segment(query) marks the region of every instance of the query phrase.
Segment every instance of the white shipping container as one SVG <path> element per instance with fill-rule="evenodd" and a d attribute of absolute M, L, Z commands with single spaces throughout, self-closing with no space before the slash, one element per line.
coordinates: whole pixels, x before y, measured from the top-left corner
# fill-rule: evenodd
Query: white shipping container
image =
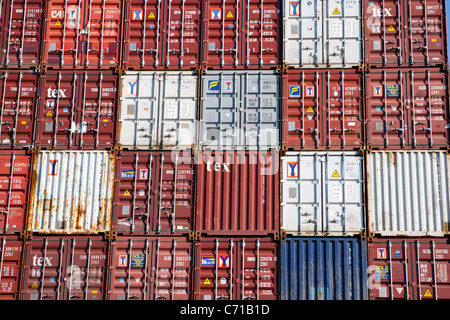
<path fill-rule="evenodd" d="M 28 224 L 28 231 L 40 233 L 59 234 L 93 234 L 109 232 L 112 213 L 112 206 L 114 178 L 114 168 L 115 162 L 113 153 L 105 151 L 39 151 L 35 156 L 33 164 L 32 183 Z"/>
<path fill-rule="evenodd" d="M 289 234 L 301 236 L 345 236 L 358 235 L 365 231 L 364 213 L 363 166 L 363 158 L 358 152 L 350 151 L 341 152 L 337 151 L 331 152 L 297 152 L 289 151 L 282 157 L 281 204 L 281 230 Z"/>
<path fill-rule="evenodd" d="M 450 155 L 444 151 L 375 151 L 367 153 L 367 166 L 368 218 L 369 232 L 383 236 L 443 236 L 449 233 L 450 203 Z"/>
<path fill-rule="evenodd" d="M 357 66 L 363 62 L 362 11 L 362 0 L 316 0 L 298 1 L 284 0 L 284 11 L 283 61 L 287 66 L 296 67 L 318 68 L 323 67 L 350 67 Z"/>
<path fill-rule="evenodd" d="M 118 144 L 126 149 L 163 150 L 191 148 L 196 143 L 197 133 L 198 76 L 192 71 L 143 71 L 141 72 L 129 72 L 121 78 L 121 94 L 119 112 Z"/>

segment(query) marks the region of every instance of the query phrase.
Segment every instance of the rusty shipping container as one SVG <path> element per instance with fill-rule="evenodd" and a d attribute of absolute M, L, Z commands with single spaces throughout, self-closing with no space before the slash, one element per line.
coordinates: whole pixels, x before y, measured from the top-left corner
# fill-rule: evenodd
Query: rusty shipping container
<path fill-rule="evenodd" d="M 126 0 L 124 11 L 124 25 L 123 66 L 128 69 L 172 69 L 194 69 L 199 67 L 201 55 L 201 19 L 202 1 L 168 0 Z"/>
<path fill-rule="evenodd" d="M 227 2 L 220 0 L 203 1 L 202 48 L 202 66 L 213 69 L 222 68 L 233 69 L 238 68 L 261 69 L 276 68 L 281 66 L 282 60 L 281 51 L 282 42 L 281 35 L 282 31 L 281 2 L 272 0 L 246 1 L 233 0 Z"/>
<path fill-rule="evenodd" d="M 450 300 L 450 245 L 449 238 L 420 238 L 410 237 L 406 238 L 398 237 L 396 238 L 374 238 L 368 245 L 368 283 L 370 300 Z"/>
<path fill-rule="evenodd" d="M 0 153 L 0 234 L 17 233 L 25 230 L 28 210 L 29 196 L 31 176 L 31 167 L 32 155 L 25 151 L 15 150 L 2 150 Z"/>
<path fill-rule="evenodd" d="M 278 262 L 279 250 L 279 242 L 269 237 L 221 237 L 217 238 L 203 238 L 195 244 L 195 263 L 194 300 L 278 300 L 280 295 L 279 288 L 279 274 L 280 270 Z"/>
<path fill-rule="evenodd" d="M 50 0 L 46 1 L 45 20 L 43 26 L 42 63 L 46 68 L 61 69 L 102 69 L 115 68 L 120 65 L 122 36 L 122 13 L 123 1 L 117 0 Z"/>
<path fill-rule="evenodd" d="M 100 151 L 39 151 L 34 154 L 32 180 L 27 230 L 31 232 L 49 234 L 94 234 L 110 232 L 111 224 L 114 177 L 115 156 L 112 152 Z"/>
<path fill-rule="evenodd" d="M 430 0 L 426 1 L 416 0 L 400 0 L 396 1 L 372 0 L 365 0 L 365 63 L 370 67 L 418 67 L 448 64 L 446 1 L 440 0 Z"/>
<path fill-rule="evenodd" d="M 373 70 L 366 74 L 366 84 L 367 136 L 367 146 L 371 149 L 431 149 L 446 148 L 450 141 L 449 137 L 450 131 L 448 80 L 448 73 L 439 69 L 421 68 L 403 68 L 395 70 L 391 69 Z"/>
<path fill-rule="evenodd" d="M 206 151 L 195 154 L 196 172 L 196 229 L 197 234 L 220 235 L 263 235 L 279 233 L 279 201 L 280 196 L 279 155 L 278 151 Z"/>
<path fill-rule="evenodd" d="M 23 248 L 24 242 L 18 236 L 4 235 L 0 237 L 0 300 L 18 300 L 20 289 L 20 279 L 22 267 Z"/>
<path fill-rule="evenodd" d="M 194 169 L 194 158 L 189 151 L 185 153 L 173 152 L 161 152 L 141 151 L 137 152 L 123 151 L 121 155 L 117 156 L 115 193 L 114 191 L 113 230 L 120 234 L 147 235 L 151 234 L 164 235 L 182 234 L 192 232 L 194 227 L 194 195 L 195 189 L 194 180 L 195 176 Z"/>
<path fill-rule="evenodd" d="M 283 96 L 282 119 L 283 123 L 282 136 L 282 145 L 289 150 L 313 150 L 317 149 L 340 150 L 355 150 L 364 146 L 363 74 L 354 69 L 300 70 L 289 69 L 283 75 Z"/>
<path fill-rule="evenodd" d="M 0 2 L 1 34 L 0 39 L 2 46 L 0 62 L 4 68 L 24 68 L 39 67 L 41 59 L 42 25 L 44 17 L 44 0 L 15 0 L 13 1 L 3 1 L 3 7 Z"/>
<path fill-rule="evenodd" d="M 110 273 L 108 287 L 108 300 L 192 300 L 192 280 L 194 271 L 193 260 L 193 243 L 182 237 L 151 238 L 139 237 L 119 237 L 111 243 L 111 252 Z"/>
<path fill-rule="evenodd" d="M 21 288 L 21 300 L 104 300 L 106 295 L 106 289 L 109 253 L 109 242 L 99 237 L 91 237 L 85 236 L 69 237 L 51 236 L 47 237 L 37 236 L 26 242 L 25 248 L 22 283 Z"/>
<path fill-rule="evenodd" d="M 40 77 L 39 84 L 39 98 L 35 131 L 35 145 L 43 149 L 111 149 L 115 146 L 117 109 L 119 96 L 119 76 L 110 71 L 99 71 L 50 71 Z"/>
<path fill-rule="evenodd" d="M 9 69 L 5 69 L 1 74 L 0 79 L 0 99 L 1 103 L 0 118 L 0 149 L 25 149 L 33 146 L 33 133 L 34 127 L 35 111 L 39 94 L 37 89 L 38 85 L 38 75 L 32 72 L 18 71 Z"/>

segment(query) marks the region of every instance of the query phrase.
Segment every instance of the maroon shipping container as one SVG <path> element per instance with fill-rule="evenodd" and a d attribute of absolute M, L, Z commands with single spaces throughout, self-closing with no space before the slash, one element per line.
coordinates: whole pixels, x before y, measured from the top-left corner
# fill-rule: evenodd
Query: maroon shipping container
<path fill-rule="evenodd" d="M 30 188 L 31 172 L 31 166 L 32 156 L 25 151 L 17 150 L 2 150 L 0 153 L 0 233 L 6 234 L 19 232 L 25 229 L 28 210 L 28 197 Z"/>
<path fill-rule="evenodd" d="M 364 146 L 363 133 L 363 75 L 357 69 L 334 69 L 305 71 L 288 69 L 283 75 L 283 116 L 282 144 L 288 149 L 296 150 L 303 149 L 311 150 L 316 149 L 343 150 L 347 149 L 352 150 Z"/>
<path fill-rule="evenodd" d="M 196 153 L 196 222 L 195 220 L 197 234 L 220 235 L 263 235 L 279 233 L 279 151 L 206 151 Z"/>
<path fill-rule="evenodd" d="M 399 70 L 383 69 L 370 71 L 365 78 L 366 94 L 367 126 L 367 145 L 371 148 L 388 149 L 386 148 L 403 149 L 413 148 L 422 149 L 446 147 L 449 142 L 448 79 L 447 72 L 442 72 L 438 69 L 414 68 L 403 68 Z"/>
<path fill-rule="evenodd" d="M 23 244 L 23 240 L 21 240 L 16 236 L 6 236 L 4 235 L 0 237 L 0 300 L 18 300 L 19 296 L 20 278 L 22 266 Z"/>
<path fill-rule="evenodd" d="M 1 42 L 2 46 L 0 62 L 3 67 L 10 68 L 26 68 L 35 67 L 40 64 L 41 54 L 42 30 L 44 0 L 10 0 L 8 1 L 3 1 L 3 7 L 0 2 L 1 32 Z"/>
<path fill-rule="evenodd" d="M 124 151 L 117 157 L 113 228 L 117 233 L 128 234 L 148 234 L 169 235 L 189 233 L 193 231 L 194 208 L 194 159 L 190 151 L 182 153 L 139 151 Z"/>
<path fill-rule="evenodd" d="M 76 237 L 36 237 L 26 242 L 26 251 L 24 257 L 24 270 L 22 284 L 22 300 L 104 300 L 106 293 L 106 289 L 109 252 L 109 242 L 99 237 L 80 236 Z"/>
<path fill-rule="evenodd" d="M 432 299 L 437 300 L 450 299 L 450 238 L 375 238 L 368 244 L 369 266 L 369 299 L 374 300 L 419 300 Z"/>
<path fill-rule="evenodd" d="M 120 237 L 111 243 L 111 261 L 108 291 L 108 300 L 192 300 L 191 290 L 193 269 L 193 245 L 185 237 L 163 238 L 135 237 Z"/>
<path fill-rule="evenodd" d="M 201 19 L 202 1 L 166 0 L 126 0 L 124 12 L 124 44 L 123 48 L 124 66 L 131 69 L 153 69 L 157 68 L 178 69 L 188 69 L 198 67 L 200 63 L 201 35 Z"/>
<path fill-rule="evenodd" d="M 33 146 L 33 127 L 38 94 L 37 90 L 38 78 L 37 73 L 8 70 L 1 73 L 0 80 L 0 99 L 1 103 L 0 118 L 0 149 L 21 149 Z"/>
<path fill-rule="evenodd" d="M 195 300 L 277 300 L 279 296 L 279 269 L 278 262 L 279 242 L 267 237 L 259 238 L 246 237 L 242 238 L 221 237 L 219 238 L 203 238 L 195 244 L 195 261 L 194 296 Z"/>
<path fill-rule="evenodd" d="M 123 2 L 119 0 L 47 0 L 46 4 L 42 52 L 42 63 L 49 68 L 62 68 L 67 69 L 80 68 L 105 69 L 120 66 L 122 34 L 122 12 Z"/>
<path fill-rule="evenodd" d="M 100 148 L 105 149 L 114 147 L 115 140 L 118 97 L 119 77 L 111 71 L 50 71 L 40 77 L 39 89 L 40 93 L 36 129 L 36 145 L 43 149 L 48 148 L 71 149 L 75 148 L 92 149 Z"/>
<path fill-rule="evenodd" d="M 429 66 L 448 63 L 446 13 L 445 0 L 400 0 L 394 1 L 374 0 L 365 0 L 365 62 L 372 67 L 404 67 L 411 66 L 418 67 Z"/>
<path fill-rule="evenodd" d="M 281 65 L 282 27 L 281 7 L 283 2 L 274 0 L 244 1 L 234 0 L 226 2 L 222 0 L 204 1 L 202 32 L 202 65 L 211 68 L 259 68 L 263 69 L 274 68 Z"/>

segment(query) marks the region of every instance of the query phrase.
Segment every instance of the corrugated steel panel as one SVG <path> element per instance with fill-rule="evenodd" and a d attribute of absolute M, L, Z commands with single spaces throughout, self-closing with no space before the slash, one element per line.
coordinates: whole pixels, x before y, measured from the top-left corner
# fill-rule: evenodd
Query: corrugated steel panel
<path fill-rule="evenodd" d="M 283 9 L 284 24 L 283 33 L 284 54 L 283 61 L 288 67 L 305 68 L 340 67 L 344 68 L 357 66 L 363 63 L 363 57 L 362 0 L 355 1 L 351 0 L 323 0 L 297 1 L 283 0 Z"/>
<path fill-rule="evenodd" d="M 20 278 L 22 267 L 23 244 L 23 240 L 21 240 L 16 236 L 1 236 L 0 239 L 0 300 L 18 300 L 20 292 Z"/>
<path fill-rule="evenodd" d="M 37 104 L 38 94 L 38 75 L 31 72 L 24 72 L 11 69 L 8 69 L 1 73 L 0 80 L 0 99 L 1 103 L 0 118 L 0 148 L 5 149 L 19 149 L 31 147 L 34 141 L 33 136 L 35 113 L 35 109 Z"/>
<path fill-rule="evenodd" d="M 416 238 L 412 237 L 402 238 L 375 238 L 368 244 L 368 254 L 370 266 L 368 271 L 369 279 L 369 291 L 371 300 L 450 300 L 450 243 L 448 238 Z"/>
<path fill-rule="evenodd" d="M 205 233 L 209 235 L 217 234 L 226 235 L 265 235 L 279 232 L 279 153 L 275 151 L 232 151 L 222 152 L 217 151 L 213 152 L 199 152 L 196 156 L 196 214 L 196 232 L 201 234 Z"/>
<path fill-rule="evenodd" d="M 267 237 L 260 238 L 250 237 L 221 237 L 219 238 L 203 238 L 195 244 L 195 279 L 194 283 L 195 291 L 194 300 L 279 300 L 279 276 L 280 270 L 278 262 L 279 248 L 279 242 Z"/>
<path fill-rule="evenodd" d="M 213 150 L 229 149 L 234 150 L 257 150 L 280 147 L 280 76 L 274 71 L 268 71 L 259 70 L 249 71 L 206 71 L 206 75 L 202 76 L 202 96 L 200 108 L 201 112 L 200 121 L 200 130 L 201 134 L 199 143 L 201 148 Z"/>
<path fill-rule="evenodd" d="M 378 0 L 365 0 L 365 19 L 366 23 L 365 36 L 365 62 L 370 66 L 382 67 L 429 66 L 448 63 L 446 15 L 446 1 L 438 0 L 429 0 L 425 1 L 415 0 L 401 0 L 393 2 Z"/>
<path fill-rule="evenodd" d="M 364 146 L 364 97 L 363 74 L 355 69 L 327 69 L 325 70 L 288 70 L 283 75 L 283 97 L 282 118 L 283 122 L 282 137 L 282 145 L 292 150 L 310 150 L 314 149 L 339 150 L 354 150 Z"/>
<path fill-rule="evenodd" d="M 47 0 L 46 7 L 44 29 L 43 55 L 42 62 L 45 66 L 53 68 L 86 68 L 101 69 L 114 68 L 120 64 L 122 36 L 122 12 L 123 2 L 119 0 Z"/>
<path fill-rule="evenodd" d="M 119 97 L 119 76 L 111 71 L 104 70 L 80 71 L 68 71 L 50 71 L 40 77 L 39 92 L 39 102 L 36 129 L 36 145 L 43 148 L 69 149 L 82 147 L 84 149 L 113 148 L 115 144 L 116 130 L 116 115 Z"/>
<path fill-rule="evenodd" d="M 103 151 L 40 151 L 35 154 L 33 166 L 33 175 L 28 222 L 28 231 L 40 233 L 61 234 L 92 234 L 109 232 L 111 225 L 115 158 L 114 154 Z"/>
<path fill-rule="evenodd" d="M 294 152 L 290 151 L 281 157 L 281 169 L 282 173 L 281 188 L 281 230 L 293 235 L 312 236 L 324 235 L 329 236 L 344 236 L 357 235 L 365 232 L 364 205 L 364 196 L 363 157 L 356 152 Z"/>
<path fill-rule="evenodd" d="M 194 158 L 190 152 L 182 153 L 141 151 L 137 152 L 129 151 L 123 151 L 121 155 L 117 156 L 113 226 L 113 230 L 123 234 L 170 234 L 183 234 L 194 231 L 194 197 L 195 187 Z"/>
<path fill-rule="evenodd" d="M 281 300 L 368 300 L 367 275 L 367 253 L 366 242 L 356 238 L 333 238 L 288 238 L 281 241 L 280 251 L 281 279 Z"/>
<path fill-rule="evenodd" d="M 99 237 L 78 236 L 74 237 L 63 237 L 53 236 L 47 237 L 37 236 L 26 242 L 21 293 L 21 299 L 26 300 L 104 300 L 106 295 L 106 279 L 108 270 L 109 248 L 109 242 Z"/>
<path fill-rule="evenodd" d="M 193 263 L 193 244 L 182 237 L 151 238 L 145 237 L 120 237 L 111 243 L 112 253 L 108 292 L 108 300 L 192 300 L 192 279 L 194 270 Z"/>
<path fill-rule="evenodd" d="M 125 0 L 124 25 L 123 65 L 129 69 L 192 69 L 200 66 L 201 52 L 201 19 L 202 1 L 166 0 Z"/>
<path fill-rule="evenodd" d="M 177 149 L 190 148 L 196 144 L 197 134 L 198 81 L 198 75 L 191 71 L 177 72 L 173 71 L 161 72 L 145 71 L 141 72 L 129 72 L 121 78 L 121 98 L 119 114 L 119 133 L 118 144 L 125 149 Z"/>
<path fill-rule="evenodd" d="M 0 233 L 15 233 L 19 231 L 23 231 L 26 227 L 26 221 L 28 210 L 30 182 L 31 178 L 31 166 L 32 156 L 25 151 L 12 150 L 0 151 Z"/>
<path fill-rule="evenodd" d="M 13 1 L 3 1 L 4 8 L 0 5 L 1 27 L 1 32 L 0 36 L 2 47 L 1 54 L 1 65 L 6 68 L 27 68 L 39 66 L 41 59 L 42 25 L 44 17 L 44 0 L 15 0 Z"/>
<path fill-rule="evenodd" d="M 232 0 L 227 2 L 220 0 L 203 1 L 202 48 L 202 65 L 207 68 L 218 69 L 218 68 L 231 69 L 247 68 L 252 69 L 262 69 L 275 68 L 281 66 L 281 34 L 282 30 L 281 3 L 277 0 L 268 0 L 246 1 Z"/>
<path fill-rule="evenodd" d="M 419 148 L 424 149 L 446 147 L 450 140 L 450 123 L 448 83 L 448 74 L 437 68 L 404 68 L 400 69 L 384 69 L 374 70 L 366 74 L 367 143 L 368 147 L 384 149 L 404 149 Z"/>
<path fill-rule="evenodd" d="M 450 155 L 443 151 L 379 151 L 377 152 L 368 152 L 366 156 L 367 177 L 368 209 L 368 226 L 369 232 L 386 236 L 443 236 L 449 233 L 450 209 Z"/>

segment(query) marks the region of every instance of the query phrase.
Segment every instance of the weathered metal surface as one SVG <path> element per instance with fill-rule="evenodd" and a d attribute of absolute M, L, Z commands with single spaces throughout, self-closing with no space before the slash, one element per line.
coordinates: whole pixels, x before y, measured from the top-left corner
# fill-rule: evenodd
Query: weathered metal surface
<path fill-rule="evenodd" d="M 20 292 L 20 279 L 22 267 L 23 241 L 16 236 L 8 236 L 2 235 L 0 238 L 0 300 L 18 300 Z"/>

